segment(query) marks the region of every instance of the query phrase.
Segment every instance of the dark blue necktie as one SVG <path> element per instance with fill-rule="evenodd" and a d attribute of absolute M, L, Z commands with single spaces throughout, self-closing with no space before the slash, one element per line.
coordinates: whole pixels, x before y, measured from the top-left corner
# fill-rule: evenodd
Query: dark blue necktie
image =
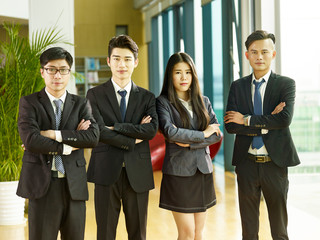
<path fill-rule="evenodd" d="M 262 100 L 260 92 L 260 90 L 259 90 L 261 86 L 264 81 L 264 78 L 262 81 L 258 82 L 255 79 L 253 82 L 255 86 L 254 99 L 254 115 L 262 115 Z M 260 149 L 264 144 L 263 141 L 262 136 L 255 136 L 257 137 L 253 137 L 252 146 L 252 148 Z"/>
<path fill-rule="evenodd" d="M 127 92 L 128 91 L 124 90 L 120 91 L 119 89 L 118 93 L 121 97 L 120 106 L 120 110 L 122 118 L 123 123 L 124 122 L 126 111 L 126 97 L 125 99 Z"/>
<path fill-rule="evenodd" d="M 56 126 L 56 130 L 58 130 L 60 125 L 61 119 L 62 110 L 61 112 L 62 100 L 60 99 L 53 101 L 56 106 L 55 118 Z M 55 166 L 57 170 L 63 174 L 65 174 L 65 170 L 63 164 L 61 155 L 56 155 L 55 158 Z"/>

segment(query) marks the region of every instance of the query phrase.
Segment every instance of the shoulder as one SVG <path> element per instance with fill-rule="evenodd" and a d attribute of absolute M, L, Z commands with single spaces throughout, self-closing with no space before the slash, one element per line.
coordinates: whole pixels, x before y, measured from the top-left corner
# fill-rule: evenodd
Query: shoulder
<path fill-rule="evenodd" d="M 39 91 L 41 92 L 36 92 L 29 95 L 23 96 L 20 98 L 21 103 L 22 102 L 24 101 L 34 103 L 39 101 L 39 98 L 43 96 L 46 97 L 47 97 L 47 96 L 44 91 Z"/>
<path fill-rule="evenodd" d="M 71 97 L 69 98 L 76 104 L 85 104 L 89 101 L 84 97 L 80 96 L 74 94 L 68 93 L 67 97 Z"/>
<path fill-rule="evenodd" d="M 142 95 L 152 97 L 156 98 L 155 97 L 155 95 L 150 91 L 144 88 L 139 86 L 134 83 L 133 82 L 132 89 L 132 90 L 137 92 Z"/>
<path fill-rule="evenodd" d="M 252 74 L 248 75 L 239 79 L 236 80 L 232 82 L 232 85 L 236 86 L 240 86 L 245 84 L 251 81 L 252 79 Z"/>
<path fill-rule="evenodd" d="M 295 82 L 296 81 L 291 78 L 286 76 L 279 75 L 281 74 L 272 73 L 270 77 L 271 78 L 275 79 L 277 81 L 281 81 L 285 83 L 290 83 L 294 84 Z"/>
<path fill-rule="evenodd" d="M 167 104 L 171 104 L 170 103 L 166 96 L 162 95 L 158 96 L 156 99 L 157 103 Z"/>

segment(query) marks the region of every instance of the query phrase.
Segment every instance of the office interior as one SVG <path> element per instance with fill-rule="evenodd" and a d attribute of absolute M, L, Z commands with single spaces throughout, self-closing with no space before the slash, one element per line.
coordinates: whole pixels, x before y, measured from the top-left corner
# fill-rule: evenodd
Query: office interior
<path fill-rule="evenodd" d="M 6 41 L 6 35 L 2 23 L 7 22 L 20 24 L 20 35 L 31 37 L 34 31 L 56 26 L 71 44 L 63 46 L 73 54 L 75 61 L 73 70 L 85 75 L 85 79 L 73 79 L 68 87 L 70 92 L 85 96 L 87 90 L 108 80 L 111 75 L 106 63 L 108 40 L 117 34 L 129 34 L 139 46 L 139 65 L 134 72 L 132 80 L 138 85 L 152 91 L 157 97 L 161 90 L 166 63 L 171 54 L 180 51 L 187 52 L 194 60 L 198 72 L 202 93 L 210 98 L 223 133 L 223 142 L 218 153 L 213 159 L 214 171 L 214 180 L 216 185 L 218 204 L 209 210 L 205 230 L 207 239 L 228 240 L 241 239 L 241 225 L 238 207 L 236 177 L 231 161 L 232 157 L 234 136 L 227 133 L 222 125 L 230 84 L 235 80 L 251 73 L 251 69 L 245 57 L 244 41 L 251 32 L 258 29 L 266 30 L 275 34 L 277 55 L 272 67 L 272 71 L 294 78 L 297 87 L 294 117 L 290 129 L 301 161 L 300 165 L 289 169 L 289 179 L 290 183 L 288 200 L 289 228 L 290 240 L 315 239 L 320 235 L 320 201 L 320 62 L 319 58 L 320 18 L 318 12 L 320 4 L 317 0 L 132 0 L 58 0 L 53 2 L 46 0 L 16 0 L 10 1 L 0 0 L 0 41 Z M 177 239 L 177 232 L 171 213 L 158 207 L 161 171 L 154 171 L 156 188 L 150 192 L 150 198 L 147 235 L 147 239 Z M 0 239 L 27 239 L 27 222 L 22 226 L 0 226 Z M 93 201 L 93 186 L 89 184 L 90 190 L 90 199 L 87 204 L 86 240 L 95 239 L 95 225 Z M 262 200 L 261 208 L 260 239 L 267 240 L 271 239 L 267 216 L 266 206 Z M 123 215 L 120 216 L 117 239 L 127 239 Z M 88 160 L 90 156 L 90 151 L 86 151 Z"/>

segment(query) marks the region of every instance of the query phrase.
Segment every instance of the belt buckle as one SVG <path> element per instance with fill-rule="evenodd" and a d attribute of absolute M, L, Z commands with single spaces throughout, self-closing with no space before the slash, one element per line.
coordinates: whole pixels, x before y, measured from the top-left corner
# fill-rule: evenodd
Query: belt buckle
<path fill-rule="evenodd" d="M 256 156 L 256 162 L 259 163 L 265 163 L 266 161 L 266 157 L 264 156 Z"/>

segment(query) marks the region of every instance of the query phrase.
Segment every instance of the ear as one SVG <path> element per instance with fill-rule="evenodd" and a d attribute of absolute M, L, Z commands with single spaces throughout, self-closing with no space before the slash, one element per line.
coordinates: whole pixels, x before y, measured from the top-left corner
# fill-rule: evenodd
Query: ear
<path fill-rule="evenodd" d="M 249 59 L 249 54 L 247 50 L 245 53 L 246 58 Z"/>
<path fill-rule="evenodd" d="M 43 79 L 44 77 L 44 69 L 42 68 L 40 68 L 40 72 Z"/>
<path fill-rule="evenodd" d="M 272 54 L 272 58 L 273 60 L 276 56 L 276 51 L 274 50 Z"/>
<path fill-rule="evenodd" d="M 107 64 L 110 68 L 110 59 L 111 58 L 107 57 Z"/>
<path fill-rule="evenodd" d="M 134 67 L 136 68 L 138 66 L 139 60 L 138 58 L 137 58 L 134 63 Z"/>

